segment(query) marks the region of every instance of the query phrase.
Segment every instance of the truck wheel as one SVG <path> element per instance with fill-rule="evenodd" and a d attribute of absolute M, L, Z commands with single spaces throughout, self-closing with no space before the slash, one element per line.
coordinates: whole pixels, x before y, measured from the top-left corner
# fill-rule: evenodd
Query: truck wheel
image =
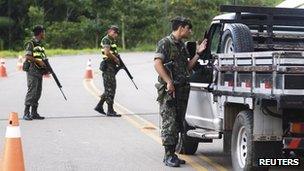
<path fill-rule="evenodd" d="M 186 122 L 184 120 L 184 131 L 181 133 L 179 133 L 178 142 L 178 143 L 176 147 L 176 152 L 177 152 L 181 154 L 186 154 L 193 155 L 196 151 L 198 147 L 199 141 L 197 139 L 187 136 L 186 132 L 190 129 L 190 128 Z"/>
<path fill-rule="evenodd" d="M 223 143 L 223 150 L 224 154 L 229 155 L 231 154 L 231 143 L 232 131 L 226 131 L 224 132 Z"/>
<path fill-rule="evenodd" d="M 262 170 L 260 171 L 268 170 L 268 168 L 262 167 L 256 168 L 258 167 L 253 166 L 253 158 L 255 151 L 253 145 L 253 135 L 252 137 L 253 129 L 253 115 L 252 111 L 242 111 L 238 114 L 234 123 L 232 134 L 231 147 L 231 156 L 233 168 L 233 170 L 242 170 L 246 171 L 257 170 Z"/>
<path fill-rule="evenodd" d="M 250 30 L 246 25 L 242 24 L 229 24 L 228 23 L 227 28 L 224 32 L 221 39 L 221 53 L 225 53 L 242 52 L 250 52 L 254 51 L 254 47 L 253 40 Z"/>

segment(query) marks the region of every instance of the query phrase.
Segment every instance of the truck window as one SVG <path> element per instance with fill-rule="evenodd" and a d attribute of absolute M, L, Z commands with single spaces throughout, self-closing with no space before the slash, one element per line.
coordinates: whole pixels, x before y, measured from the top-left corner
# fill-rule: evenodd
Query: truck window
<path fill-rule="evenodd" d="M 203 83 L 211 83 L 213 78 L 213 69 L 209 67 L 206 65 L 207 63 L 203 64 L 198 65 L 196 69 L 190 78 L 190 82 Z M 210 53 L 211 51 L 211 54 L 218 53 L 219 49 L 220 37 L 221 25 L 219 24 L 216 24 L 212 25 L 209 31 L 208 42 L 208 47 L 206 48 L 210 49 L 209 54 L 209 56 L 211 56 Z M 211 58 L 209 57 L 208 57 L 207 60 Z M 209 62 L 207 61 L 206 61 L 204 62 Z"/>
<path fill-rule="evenodd" d="M 211 49 L 211 54 L 218 53 L 218 49 L 220 41 L 220 28 L 222 28 L 218 25 L 219 26 L 216 26 L 214 31 L 213 32 L 211 40 L 211 44 L 210 51 Z"/>

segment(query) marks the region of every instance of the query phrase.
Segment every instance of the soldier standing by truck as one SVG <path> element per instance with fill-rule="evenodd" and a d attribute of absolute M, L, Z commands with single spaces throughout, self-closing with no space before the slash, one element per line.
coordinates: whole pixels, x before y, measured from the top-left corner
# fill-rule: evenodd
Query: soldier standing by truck
<path fill-rule="evenodd" d="M 157 100 L 160 105 L 160 114 L 162 118 L 162 129 L 161 131 L 162 143 L 165 149 L 165 155 L 163 161 L 167 166 L 174 167 L 179 167 L 180 165 L 185 163 L 185 161 L 179 158 L 175 153 L 175 149 L 178 138 L 178 134 L 181 130 L 186 110 L 190 87 L 189 82 L 190 71 L 196 64 L 200 54 L 205 50 L 207 41 L 205 39 L 197 48 L 196 55 L 189 61 L 190 55 L 182 40 L 189 37 L 191 33 L 192 25 L 189 19 L 182 17 L 177 17 L 172 20 L 171 19 L 172 33 L 158 42 L 156 53 L 154 57 L 154 65 L 155 69 L 159 75 L 158 79 L 159 83 L 156 86 L 158 92 L 158 96 Z M 165 65 L 170 63 L 169 67 L 163 66 Z"/>
<path fill-rule="evenodd" d="M 113 108 L 115 92 L 116 90 L 116 79 L 117 67 L 120 63 L 120 62 L 117 56 L 118 54 L 117 48 L 116 39 L 119 33 L 119 29 L 117 26 L 113 25 L 108 29 L 106 36 L 102 38 L 101 42 L 102 52 L 103 61 L 101 62 L 100 69 L 104 73 L 102 73 L 104 88 L 104 93 L 100 96 L 100 100 L 96 107 L 93 109 L 95 110 L 101 114 L 103 114 L 107 116 L 120 117 L 121 115 L 116 113 Z M 104 102 L 106 102 L 108 106 L 108 110 L 106 114 L 104 111 L 103 106 Z"/>

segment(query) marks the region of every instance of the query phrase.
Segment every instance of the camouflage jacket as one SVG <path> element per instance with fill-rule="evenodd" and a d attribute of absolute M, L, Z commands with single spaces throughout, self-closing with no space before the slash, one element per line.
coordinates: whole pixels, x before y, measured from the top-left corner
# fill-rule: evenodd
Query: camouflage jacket
<path fill-rule="evenodd" d="M 175 40 L 175 39 L 171 33 L 170 35 L 164 38 L 159 41 L 156 49 L 156 53 L 154 59 L 160 59 L 162 60 L 164 64 L 166 64 L 172 61 L 172 64 L 171 64 L 166 67 L 169 71 L 173 81 L 180 84 L 174 85 L 177 86 L 188 86 L 189 76 L 190 78 L 190 72 L 188 68 L 188 58 L 191 56 L 185 46 L 184 42 Z M 166 88 L 166 84 L 164 80 L 159 76 L 158 77 L 158 83 L 154 86 L 156 87 L 158 92 L 158 96 L 157 101 L 162 101 L 165 96 L 166 92 L 165 90 Z"/>
<path fill-rule="evenodd" d="M 190 75 L 190 71 L 189 71 L 187 66 L 188 64 L 188 59 L 190 55 L 184 43 L 185 42 L 175 40 L 174 36 L 171 33 L 170 35 L 164 38 L 159 41 L 156 49 L 156 53 L 154 59 L 158 58 L 162 60 L 164 64 L 168 63 L 168 62 L 172 61 L 172 64 L 167 67 L 170 70 L 173 81 L 185 83 L 187 83 Z M 158 78 L 159 82 L 164 85 L 164 81 L 159 77 Z"/>

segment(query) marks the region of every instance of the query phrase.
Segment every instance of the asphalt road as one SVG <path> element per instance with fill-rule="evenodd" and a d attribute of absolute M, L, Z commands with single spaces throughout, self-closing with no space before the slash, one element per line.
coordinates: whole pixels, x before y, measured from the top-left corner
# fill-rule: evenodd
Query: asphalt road
<path fill-rule="evenodd" d="M 118 73 L 115 109 L 124 116 L 120 118 L 112 118 L 101 116 L 93 110 L 98 101 L 98 97 L 103 90 L 101 73 L 98 69 L 100 60 L 100 55 L 86 55 L 53 57 L 49 60 L 61 83 L 69 101 L 65 101 L 52 78 L 45 78 L 43 84 L 43 91 L 38 111 L 47 119 L 40 121 L 20 121 L 20 125 L 26 170 L 52 171 L 57 170 L 61 171 L 96 170 L 197 170 L 223 171 L 231 170 L 230 156 L 222 154 L 222 141 L 218 140 L 213 143 L 205 144 L 200 144 L 196 154 L 192 156 L 181 155 L 180 157 L 186 160 L 188 164 L 173 169 L 164 166 L 162 162 L 163 155 L 158 126 L 159 121 L 158 112 L 158 106 L 156 100 L 156 90 L 154 86 L 157 76 L 153 68 L 153 53 L 124 53 L 120 55 L 134 77 L 134 81 L 140 90 L 136 89 L 123 70 Z M 26 77 L 24 72 L 16 71 L 17 59 L 8 59 L 6 63 L 8 78 L 0 78 L 0 149 L 4 148 L 4 137 L 7 124 L 8 114 L 13 111 L 18 112 L 21 118 L 26 90 Z M 91 59 L 94 76 L 93 80 L 84 80 L 84 74 L 88 59 Z"/>

